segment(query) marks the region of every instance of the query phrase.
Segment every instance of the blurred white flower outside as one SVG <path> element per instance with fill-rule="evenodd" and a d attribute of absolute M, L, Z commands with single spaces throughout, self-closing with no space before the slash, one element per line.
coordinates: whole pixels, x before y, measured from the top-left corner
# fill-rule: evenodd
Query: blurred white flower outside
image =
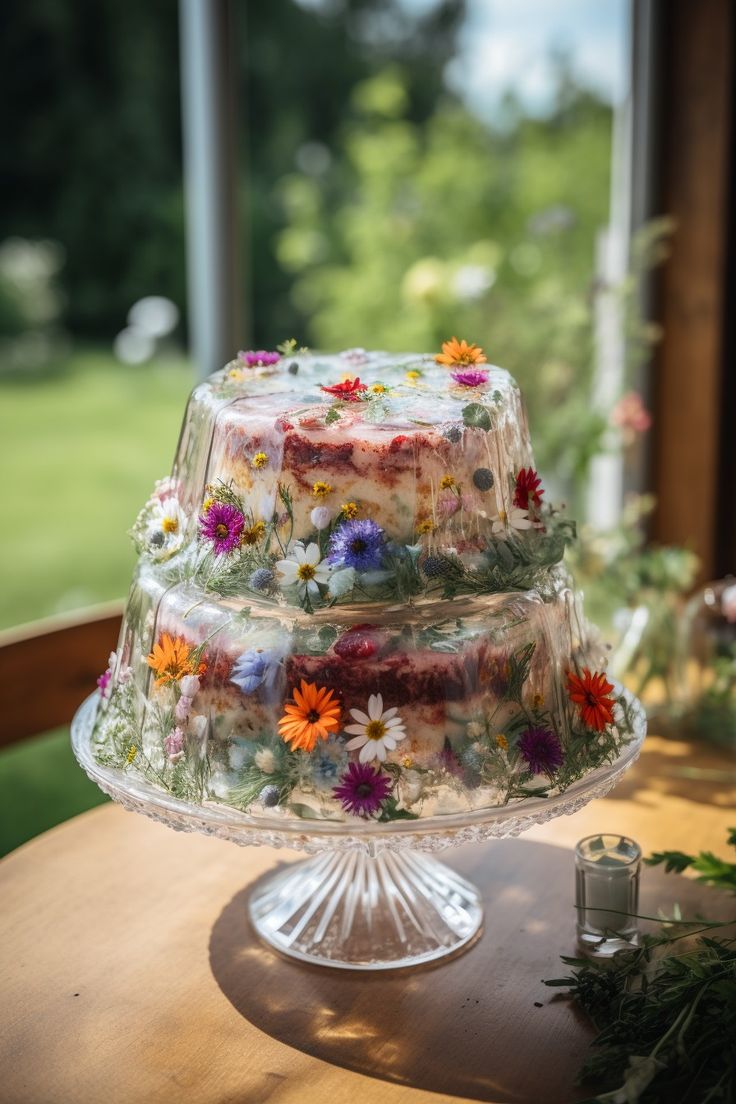
<path fill-rule="evenodd" d="M 172 333 L 179 321 L 179 310 L 171 300 L 162 296 L 146 296 L 137 301 L 131 308 L 128 314 L 128 325 L 118 333 L 113 342 L 113 350 L 116 357 L 125 364 L 136 365 L 144 363 L 151 359 L 156 350 L 157 342 Z"/>

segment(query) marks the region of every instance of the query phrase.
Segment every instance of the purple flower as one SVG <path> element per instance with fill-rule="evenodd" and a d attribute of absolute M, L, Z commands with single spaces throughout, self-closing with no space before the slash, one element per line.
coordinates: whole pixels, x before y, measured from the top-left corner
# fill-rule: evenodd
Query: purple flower
<path fill-rule="evenodd" d="M 229 553 L 238 546 L 245 521 L 243 513 L 230 504 L 215 501 L 204 514 L 199 517 L 200 534 L 203 539 L 212 542 L 215 554 L 220 555 Z"/>
<path fill-rule="evenodd" d="M 164 739 L 164 749 L 167 757 L 170 762 L 175 763 L 179 761 L 183 756 L 184 751 L 185 737 L 183 730 L 178 726 Z"/>
<path fill-rule="evenodd" d="M 255 351 L 240 351 L 238 355 L 241 360 L 249 367 L 261 367 L 273 365 L 278 362 L 281 358 L 279 353 L 261 350 Z"/>
<path fill-rule="evenodd" d="M 242 654 L 236 661 L 233 667 L 230 680 L 246 694 L 251 694 L 262 685 L 267 689 L 272 689 L 279 670 L 283 654 L 275 649 L 251 649 Z"/>
<path fill-rule="evenodd" d="M 561 744 L 557 735 L 549 729 L 539 726 L 531 726 L 523 732 L 517 744 L 518 751 L 534 774 L 545 773 L 551 775 L 561 766 L 564 758 Z"/>
<path fill-rule="evenodd" d="M 346 812 L 366 817 L 374 815 L 380 808 L 382 803 L 389 795 L 392 783 L 390 777 L 366 763 L 358 763 L 352 762 L 341 777 L 339 786 L 333 788 L 332 793 L 341 803 Z"/>
<path fill-rule="evenodd" d="M 328 560 L 331 564 L 340 563 L 360 571 L 365 571 L 379 568 L 382 562 L 384 549 L 384 530 L 371 519 L 344 521 L 330 536 Z"/>
<path fill-rule="evenodd" d="M 488 372 L 482 369 L 469 369 L 451 372 L 452 379 L 459 385 L 465 387 L 478 387 L 488 382 Z"/>
<path fill-rule="evenodd" d="M 98 677 L 97 684 L 102 699 L 106 699 L 108 695 L 108 690 L 112 675 L 112 671 L 108 668 L 103 674 Z"/>

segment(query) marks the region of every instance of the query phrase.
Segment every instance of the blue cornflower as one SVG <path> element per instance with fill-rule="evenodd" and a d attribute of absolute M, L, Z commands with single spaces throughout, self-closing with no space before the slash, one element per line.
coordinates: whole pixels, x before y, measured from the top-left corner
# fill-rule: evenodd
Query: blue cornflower
<path fill-rule="evenodd" d="M 328 559 L 328 563 L 341 563 L 351 567 L 358 571 L 365 571 L 381 568 L 385 546 L 383 529 L 370 519 L 345 521 L 337 527 L 330 538 Z"/>
<path fill-rule="evenodd" d="M 263 686 L 268 689 L 272 687 L 278 673 L 282 655 L 274 649 L 251 649 L 242 654 L 235 662 L 230 679 L 236 685 L 246 694 L 252 694 L 258 687 Z"/>
<path fill-rule="evenodd" d="M 317 790 L 324 790 L 331 789 L 336 783 L 339 770 L 343 769 L 347 762 L 347 754 L 340 756 L 340 763 L 327 755 L 322 756 L 314 763 L 312 779 L 314 785 Z"/>
<path fill-rule="evenodd" d="M 267 568 L 258 568 L 249 576 L 248 584 L 251 589 L 262 591 L 268 590 L 273 584 L 275 577 L 274 572 Z"/>

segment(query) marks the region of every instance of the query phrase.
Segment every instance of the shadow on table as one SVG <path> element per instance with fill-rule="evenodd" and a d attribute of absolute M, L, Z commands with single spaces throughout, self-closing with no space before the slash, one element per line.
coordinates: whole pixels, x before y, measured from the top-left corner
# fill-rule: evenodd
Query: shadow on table
<path fill-rule="evenodd" d="M 251 1024 L 282 1042 L 325 1061 L 373 1077 L 439 1093 L 513 1104 L 555 1104 L 576 1099 L 572 1083 L 592 1032 L 571 1004 L 553 1000 L 553 992 L 541 985 L 541 978 L 560 976 L 559 954 L 574 952 L 573 876 L 570 851 L 534 842 L 513 840 L 454 850 L 450 864 L 480 887 L 486 906 L 486 926 L 480 938 L 466 954 L 440 965 L 373 975 L 294 963 L 260 944 L 247 919 L 248 888 L 235 895 L 220 915 L 210 937 L 211 970 L 224 995 Z"/>

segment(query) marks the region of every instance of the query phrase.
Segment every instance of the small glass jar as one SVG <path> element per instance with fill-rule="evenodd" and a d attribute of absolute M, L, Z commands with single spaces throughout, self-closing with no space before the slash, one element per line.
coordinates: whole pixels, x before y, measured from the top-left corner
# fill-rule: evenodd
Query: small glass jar
<path fill-rule="evenodd" d="M 577 928 L 578 946 L 587 953 L 607 957 L 622 949 L 637 946 L 639 937 L 637 916 L 641 849 L 635 841 L 627 837 L 614 834 L 598 834 L 583 838 L 575 848 Z"/>

